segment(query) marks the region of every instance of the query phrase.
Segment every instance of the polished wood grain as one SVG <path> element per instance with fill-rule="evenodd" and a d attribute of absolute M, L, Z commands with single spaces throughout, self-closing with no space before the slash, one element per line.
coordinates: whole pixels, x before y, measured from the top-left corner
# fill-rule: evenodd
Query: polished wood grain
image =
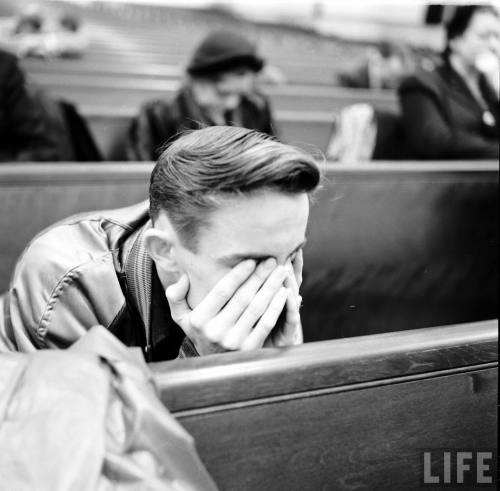
<path fill-rule="evenodd" d="M 361 384 L 381 384 L 383 380 L 418 378 L 436 372 L 461 371 L 470 366 L 495 363 L 498 355 L 497 349 L 498 321 L 492 320 L 482 322 L 405 331 L 405 326 L 398 332 L 311 343 L 285 349 L 266 349 L 250 353 L 232 353 L 154 364 L 150 364 L 155 374 L 163 402 L 173 411 L 183 411 L 223 405 L 306 392 L 316 393 L 341 391 L 352 385 Z"/>
<path fill-rule="evenodd" d="M 422 480 L 422 449 L 495 449 L 496 443 L 497 358 L 498 322 L 492 321 L 308 344 L 285 350 L 263 350 L 251 353 L 235 353 L 152 365 L 162 400 L 194 438 L 200 456 L 221 490 L 377 490 L 418 490 Z"/>

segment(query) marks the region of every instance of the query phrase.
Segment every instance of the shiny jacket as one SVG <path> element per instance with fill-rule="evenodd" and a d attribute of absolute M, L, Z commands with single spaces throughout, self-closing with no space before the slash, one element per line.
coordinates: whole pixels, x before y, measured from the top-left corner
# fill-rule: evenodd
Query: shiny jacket
<path fill-rule="evenodd" d="M 169 308 L 153 262 L 145 249 L 142 239 L 144 232 L 151 226 L 147 201 L 135 205 L 121 209 L 77 215 L 64 220 L 43 231 L 29 244 L 16 265 L 8 295 L 4 302 L 3 336 L 10 349 L 25 352 L 43 348 L 66 348 L 97 324 L 107 328 L 125 344 L 142 348 L 149 362 L 196 355 L 196 351 L 182 330 L 171 318 Z"/>

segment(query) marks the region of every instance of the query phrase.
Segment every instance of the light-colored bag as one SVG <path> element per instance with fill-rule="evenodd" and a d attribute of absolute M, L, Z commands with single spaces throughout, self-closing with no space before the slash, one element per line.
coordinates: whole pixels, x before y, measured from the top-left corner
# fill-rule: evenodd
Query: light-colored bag
<path fill-rule="evenodd" d="M 370 160 L 373 154 L 376 140 L 376 123 L 373 109 L 369 104 L 359 103 L 347 107 L 343 109 L 336 119 L 335 129 L 328 145 L 326 155 L 329 160 L 345 163 L 350 163 L 365 162 Z"/>
<path fill-rule="evenodd" d="M 152 376 L 138 348 L 128 348 L 104 328 L 97 325 L 68 350 L 42 350 L 30 354 L 8 353 L 0 354 L 0 488 L 11 491 L 96 491 L 112 490 L 213 491 L 217 489 L 197 455 L 192 437 L 187 433 L 162 404 L 157 395 Z"/>

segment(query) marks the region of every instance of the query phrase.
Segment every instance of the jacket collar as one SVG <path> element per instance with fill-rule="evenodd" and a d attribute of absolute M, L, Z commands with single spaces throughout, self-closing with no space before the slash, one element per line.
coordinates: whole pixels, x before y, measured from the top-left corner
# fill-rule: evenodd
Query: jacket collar
<path fill-rule="evenodd" d="M 147 251 L 144 242 L 144 234 L 152 225 L 150 219 L 132 234 L 125 245 L 127 251 L 124 266 L 129 293 L 142 319 L 146 337 L 146 343 L 145 352 L 147 361 L 158 361 L 176 358 L 185 335 L 181 328 L 172 320 L 168 303 L 166 299 L 164 289 L 158 276 L 155 265 Z"/>

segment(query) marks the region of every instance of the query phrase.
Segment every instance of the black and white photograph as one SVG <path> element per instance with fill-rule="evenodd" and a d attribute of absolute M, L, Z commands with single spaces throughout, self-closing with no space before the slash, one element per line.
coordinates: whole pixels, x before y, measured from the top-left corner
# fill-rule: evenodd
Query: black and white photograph
<path fill-rule="evenodd" d="M 371 0 L 0 0 L 0 491 L 453 491 L 498 490 L 498 374 L 500 67 L 500 1 Z"/>

